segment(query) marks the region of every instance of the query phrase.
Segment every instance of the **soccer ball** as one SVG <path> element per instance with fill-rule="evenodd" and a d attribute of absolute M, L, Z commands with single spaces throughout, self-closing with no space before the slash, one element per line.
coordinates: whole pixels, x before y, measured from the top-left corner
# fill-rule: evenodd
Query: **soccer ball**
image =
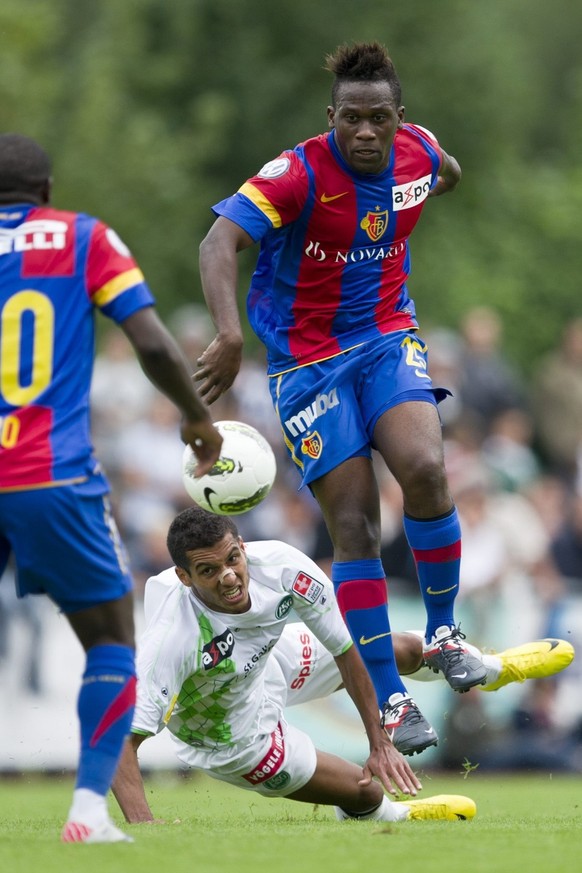
<path fill-rule="evenodd" d="M 182 477 L 188 495 L 202 508 L 217 515 L 238 515 L 246 512 L 259 504 L 271 490 L 276 474 L 276 460 L 271 447 L 267 441 L 255 428 L 240 421 L 220 421 L 214 423 L 223 438 L 221 455 L 208 474 L 195 479 L 197 459 L 190 446 L 186 446 L 183 456 Z"/>

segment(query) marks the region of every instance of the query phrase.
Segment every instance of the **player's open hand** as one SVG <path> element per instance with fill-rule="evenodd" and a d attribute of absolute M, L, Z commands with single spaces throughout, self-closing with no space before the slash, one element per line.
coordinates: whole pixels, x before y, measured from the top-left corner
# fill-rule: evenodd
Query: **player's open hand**
<path fill-rule="evenodd" d="M 422 785 L 411 768 L 408 762 L 386 737 L 379 747 L 372 749 L 370 755 L 363 768 L 364 778 L 358 783 L 363 786 L 368 785 L 373 777 L 377 778 L 389 794 L 395 795 L 399 793 L 415 796 L 417 792 L 422 789 Z"/>

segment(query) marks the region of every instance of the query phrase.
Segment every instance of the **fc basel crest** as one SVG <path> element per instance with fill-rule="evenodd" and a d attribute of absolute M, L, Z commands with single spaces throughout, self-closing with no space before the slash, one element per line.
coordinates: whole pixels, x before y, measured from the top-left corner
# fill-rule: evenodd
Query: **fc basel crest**
<path fill-rule="evenodd" d="M 301 444 L 301 452 L 314 459 L 318 459 L 320 457 L 322 450 L 322 441 L 319 433 L 315 431 L 302 439 Z"/>
<path fill-rule="evenodd" d="M 360 227 L 365 231 L 370 239 L 374 242 L 378 241 L 382 237 L 386 230 L 388 225 L 388 210 L 381 211 L 368 211 L 360 223 Z"/>

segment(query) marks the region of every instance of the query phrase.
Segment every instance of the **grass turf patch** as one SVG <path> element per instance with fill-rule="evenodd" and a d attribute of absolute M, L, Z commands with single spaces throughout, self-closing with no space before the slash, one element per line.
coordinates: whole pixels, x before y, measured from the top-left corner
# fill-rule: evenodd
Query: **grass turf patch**
<path fill-rule="evenodd" d="M 531 873 L 577 869 L 582 815 L 579 778 L 573 777 L 486 775 L 473 772 L 467 777 L 422 774 L 424 796 L 442 793 L 468 794 L 477 802 L 477 817 L 471 822 L 412 822 L 397 824 L 370 822 L 336 822 L 332 809 L 284 800 L 271 800 L 215 782 L 203 776 L 186 779 L 167 774 L 154 774 L 145 781 L 152 812 L 166 824 L 123 826 L 135 837 L 134 845 L 66 846 L 59 843 L 59 832 L 71 798 L 72 784 L 69 778 L 44 779 L 32 776 L 0 781 L 0 865 L 8 873 L 62 873 L 65 866 L 74 873 L 152 873 L 169 868 L 174 873 L 214 873 L 219 868 L 233 868 L 238 873 L 323 873 L 360 873 L 364 869 L 405 869 L 407 873 L 423 873 L 440 865 L 449 873 L 515 873 L 521 869 Z M 109 803 L 113 817 L 122 825 L 122 819 L 113 797 Z"/>

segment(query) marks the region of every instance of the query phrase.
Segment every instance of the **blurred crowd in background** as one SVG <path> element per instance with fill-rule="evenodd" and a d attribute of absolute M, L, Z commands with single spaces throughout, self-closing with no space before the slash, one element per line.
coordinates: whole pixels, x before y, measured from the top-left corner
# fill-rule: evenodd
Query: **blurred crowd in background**
<path fill-rule="evenodd" d="M 541 637 L 561 636 L 574 642 L 582 601 L 582 317 L 566 324 L 557 348 L 540 360 L 534 372 L 521 374 L 510 364 L 510 338 L 493 308 L 480 307 L 469 310 L 456 331 L 437 327 L 420 334 L 427 343 L 433 384 L 448 387 L 454 394 L 440 405 L 450 486 L 462 521 L 462 585 L 457 607 L 471 642 L 486 647 L 505 646 Z M 169 566 L 165 534 L 173 516 L 191 503 L 180 480 L 182 452 L 176 409 L 146 380 L 122 332 L 113 327 L 101 337 L 92 387 L 93 432 L 96 451 L 110 479 L 115 513 L 129 554 L 139 600 L 148 577 Z M 463 735 L 463 748 L 474 748 L 482 765 L 582 771 L 582 710 L 578 700 L 560 698 L 561 677 L 525 683 L 503 723 L 485 716 L 483 699 L 497 696 L 472 693 L 456 696 L 439 762 L 445 767 L 457 735 Z M 279 425 L 271 405 L 261 353 L 255 358 L 248 355 L 232 390 L 211 409 L 215 420 L 237 419 L 256 426 L 269 440 L 277 456 L 278 472 L 274 488 L 262 505 L 236 519 L 243 539 L 281 539 L 303 550 L 328 571 L 333 552 L 318 506 L 307 489 L 298 490 L 299 478 L 284 449 Z M 399 487 L 389 475 L 381 472 L 383 557 L 392 603 L 403 597 L 423 615 L 413 560 L 402 529 L 402 503 Z M 10 656 L 12 634 L 29 634 L 29 658 L 21 667 L 29 693 L 42 694 L 42 597 L 16 601 L 13 584 L 5 578 L 0 588 L 0 670 Z M 168 323 L 192 365 L 215 333 L 204 309 L 193 305 L 177 311 Z M 519 620 L 526 614 L 535 618 L 522 624 Z M 579 671 L 576 660 L 566 674 Z M 502 743 L 495 737 L 502 726 Z"/>

